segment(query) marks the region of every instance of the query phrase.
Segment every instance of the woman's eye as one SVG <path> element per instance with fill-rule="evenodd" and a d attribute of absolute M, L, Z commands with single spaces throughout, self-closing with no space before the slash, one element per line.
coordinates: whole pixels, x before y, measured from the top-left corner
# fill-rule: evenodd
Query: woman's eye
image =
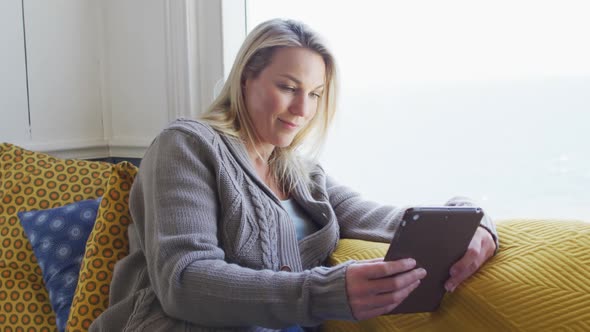
<path fill-rule="evenodd" d="M 312 96 L 313 97 L 318 99 L 321 98 L 321 94 L 317 93 L 313 93 L 311 94 Z"/>
<path fill-rule="evenodd" d="M 285 91 L 291 92 L 295 92 L 295 88 L 290 86 L 283 85 L 279 87 L 281 88 L 281 89 Z"/>

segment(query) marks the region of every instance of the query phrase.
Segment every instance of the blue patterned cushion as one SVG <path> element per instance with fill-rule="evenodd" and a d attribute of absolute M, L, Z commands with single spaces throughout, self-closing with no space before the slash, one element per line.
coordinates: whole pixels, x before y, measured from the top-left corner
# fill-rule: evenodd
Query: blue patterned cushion
<path fill-rule="evenodd" d="M 51 304 L 56 315 L 56 323 L 59 331 L 64 331 L 73 297 L 76 289 L 81 264 L 85 250 L 86 242 L 93 228 L 100 199 L 81 201 L 51 209 L 25 212 L 19 212 L 18 217 L 31 244 L 39 265 L 43 273 L 43 278 L 48 291 Z"/>

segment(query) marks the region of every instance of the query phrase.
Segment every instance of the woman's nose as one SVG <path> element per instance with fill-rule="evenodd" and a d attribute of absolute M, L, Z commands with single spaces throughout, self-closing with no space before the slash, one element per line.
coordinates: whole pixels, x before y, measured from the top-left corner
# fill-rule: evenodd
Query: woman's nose
<path fill-rule="evenodd" d="M 311 103 L 307 99 L 305 95 L 298 95 L 297 97 L 293 99 L 291 104 L 289 110 L 292 114 L 299 116 L 304 117 L 308 114 L 307 113 L 311 111 L 310 108 Z"/>

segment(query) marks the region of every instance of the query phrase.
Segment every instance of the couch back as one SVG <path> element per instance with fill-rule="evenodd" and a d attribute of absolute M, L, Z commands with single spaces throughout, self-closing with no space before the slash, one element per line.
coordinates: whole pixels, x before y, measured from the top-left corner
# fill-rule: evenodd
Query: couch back
<path fill-rule="evenodd" d="M 18 328 L 27 331 L 54 331 L 57 325 L 56 319 L 43 278 L 43 272 L 18 216 L 19 212 L 57 208 L 81 201 L 103 197 L 97 213 L 97 218 L 85 248 L 84 256 L 68 320 L 69 331 L 86 330 L 90 324 L 108 305 L 108 285 L 115 262 L 128 253 L 126 227 L 131 221 L 127 206 L 129 190 L 137 170 L 132 164 L 124 162 L 115 165 L 104 162 L 54 158 L 46 154 L 30 151 L 8 143 L 0 143 L 0 326 Z"/>

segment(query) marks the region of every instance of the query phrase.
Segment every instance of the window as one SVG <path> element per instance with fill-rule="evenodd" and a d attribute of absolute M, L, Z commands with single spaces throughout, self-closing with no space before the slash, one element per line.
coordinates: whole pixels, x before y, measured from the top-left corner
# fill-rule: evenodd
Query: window
<path fill-rule="evenodd" d="M 531 217 L 547 217 L 588 219 L 590 215 L 590 60 L 590 44 L 586 41 L 590 23 L 586 18 L 590 5 L 581 1 L 436 1 L 383 1 L 367 0 L 360 2 L 302 0 L 292 2 L 265 0 L 248 0 L 247 5 L 247 30 L 272 17 L 294 18 L 307 23 L 327 40 L 339 63 L 341 85 L 338 115 L 320 161 L 328 172 L 342 183 L 361 192 L 366 198 L 388 204 L 441 204 L 454 195 L 464 195 L 476 199 L 494 218 Z"/>

